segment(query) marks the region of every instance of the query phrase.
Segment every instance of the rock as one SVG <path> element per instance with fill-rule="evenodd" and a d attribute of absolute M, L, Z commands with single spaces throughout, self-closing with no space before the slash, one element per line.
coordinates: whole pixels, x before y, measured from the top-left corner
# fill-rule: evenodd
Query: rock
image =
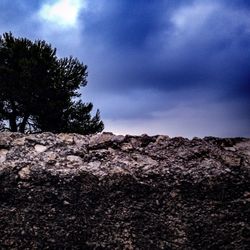
<path fill-rule="evenodd" d="M 22 138 L 18 138 L 13 141 L 13 145 L 18 146 L 23 146 L 25 143 L 25 137 L 20 137 Z"/>
<path fill-rule="evenodd" d="M 47 150 L 47 147 L 42 145 L 37 144 L 36 146 L 35 144 L 35 151 L 39 153 L 41 153 Z"/>
<path fill-rule="evenodd" d="M 121 148 L 123 151 L 129 151 L 133 150 L 133 146 L 129 143 L 124 143 Z"/>
<path fill-rule="evenodd" d="M 65 144 L 67 144 L 71 145 L 69 144 L 74 144 L 74 136 L 71 134 L 66 134 L 62 133 L 58 135 L 59 139 L 63 141 L 62 142 Z"/>
<path fill-rule="evenodd" d="M 82 163 L 82 161 L 81 157 L 73 155 L 69 155 L 65 158 L 69 161 L 72 162 L 76 162 L 80 164 Z"/>
<path fill-rule="evenodd" d="M 28 165 L 27 167 L 23 167 L 18 173 L 18 174 L 20 178 L 21 179 L 25 180 L 29 179 L 30 175 L 30 168 Z"/>
<path fill-rule="evenodd" d="M 249 249 L 250 226 L 249 222 L 250 184 L 250 138 L 223 138 L 206 137 L 202 139 L 196 137 L 191 140 L 179 137 L 173 138 L 166 136 L 149 136 L 145 134 L 138 136 L 117 136 L 111 133 L 89 135 L 44 133 L 31 135 L 5 132 L 0 134 L 0 249 L 174 249 Z"/>
<path fill-rule="evenodd" d="M 10 144 L 10 141 L 8 139 L 9 136 L 8 135 L 10 134 L 6 133 L 4 135 L 0 137 L 0 149 L 8 149 Z"/>
<path fill-rule="evenodd" d="M 8 152 L 8 150 L 4 149 L 0 149 L 0 163 L 2 163 L 6 160 L 6 156 Z"/>

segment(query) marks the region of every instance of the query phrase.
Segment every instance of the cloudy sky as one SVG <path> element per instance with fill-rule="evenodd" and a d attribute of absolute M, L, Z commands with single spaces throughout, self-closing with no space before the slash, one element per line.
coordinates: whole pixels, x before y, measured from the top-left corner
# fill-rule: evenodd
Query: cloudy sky
<path fill-rule="evenodd" d="M 166 134 L 172 136 L 184 136 L 188 137 L 212 135 L 217 136 L 250 136 L 250 1 L 246 0 L 35 0 L 0 0 L 0 33 L 11 31 L 15 36 L 46 40 L 57 48 L 58 56 L 63 57 L 72 55 L 88 66 L 88 85 L 82 91 L 83 100 L 87 102 L 92 101 L 95 108 L 99 108 L 107 131 L 111 131 L 118 134 Z"/>

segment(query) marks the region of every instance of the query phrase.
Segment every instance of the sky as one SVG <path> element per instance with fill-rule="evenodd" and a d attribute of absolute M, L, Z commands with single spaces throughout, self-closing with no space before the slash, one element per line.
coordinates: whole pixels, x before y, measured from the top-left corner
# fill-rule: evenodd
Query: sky
<path fill-rule="evenodd" d="M 138 135 L 146 133 L 150 135 L 163 134 L 171 136 L 198 137 L 210 136 L 229 137 L 243 136 L 250 137 L 250 0 L 244 0 L 59 0 L 0 0 L 0 34 L 11 31 L 16 37 L 26 37 L 32 40 L 42 39 L 56 47 L 58 57 L 67 57 L 72 55 L 88 66 L 88 85 L 81 90 L 83 102 L 93 102 L 95 110 L 100 109 L 102 119 L 105 125 L 105 131 L 110 131 L 116 134 L 131 134 Z"/>

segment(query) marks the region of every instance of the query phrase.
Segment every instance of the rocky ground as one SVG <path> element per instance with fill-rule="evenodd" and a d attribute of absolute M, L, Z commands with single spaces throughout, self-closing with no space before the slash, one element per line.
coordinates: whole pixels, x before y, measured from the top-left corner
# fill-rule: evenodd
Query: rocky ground
<path fill-rule="evenodd" d="M 250 139 L 243 138 L 223 139 L 209 137 L 201 139 L 170 138 L 166 136 L 116 136 L 110 133 L 106 133 L 90 136 L 83 136 L 75 134 L 60 134 L 56 135 L 49 133 L 26 135 L 15 133 L 0 133 L 0 249 L 186 249 L 250 249 L 250 145 Z"/>

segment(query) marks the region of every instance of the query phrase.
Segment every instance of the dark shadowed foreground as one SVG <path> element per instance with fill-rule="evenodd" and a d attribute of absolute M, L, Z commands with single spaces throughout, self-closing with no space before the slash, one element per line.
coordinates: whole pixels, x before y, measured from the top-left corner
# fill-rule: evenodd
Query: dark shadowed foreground
<path fill-rule="evenodd" d="M 117 136 L 107 133 L 91 136 L 83 136 L 75 134 L 62 134 L 56 135 L 49 133 L 33 135 L 26 135 L 15 133 L 0 133 L 0 249 L 249 249 L 250 229 L 249 221 L 250 205 L 249 175 L 250 165 L 250 139 L 237 138 L 233 139 L 206 138 L 189 140 L 182 138 L 170 138 L 166 136 L 147 137 Z"/>

